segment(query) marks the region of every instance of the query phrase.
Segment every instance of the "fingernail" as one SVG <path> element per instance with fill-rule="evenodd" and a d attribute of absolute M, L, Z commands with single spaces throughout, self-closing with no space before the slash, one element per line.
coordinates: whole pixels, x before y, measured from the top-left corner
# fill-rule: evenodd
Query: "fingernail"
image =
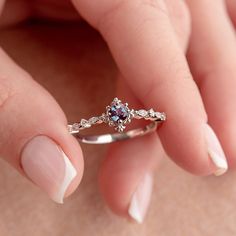
<path fill-rule="evenodd" d="M 49 138 L 45 136 L 37 136 L 32 139 L 27 144 L 23 150 L 21 157 L 21 163 L 24 171 L 29 178 L 49 195 L 51 199 L 58 203 L 63 203 L 64 196 L 67 189 L 70 184 L 75 177 L 77 173 L 75 169 L 70 161 L 66 155 L 58 145 L 54 141 Z"/>
<path fill-rule="evenodd" d="M 132 197 L 129 207 L 128 212 L 131 218 L 136 221 L 136 222 L 141 224 L 142 223 L 144 219 L 150 202 L 152 191 L 153 180 L 151 175 L 150 174 L 146 174 L 137 187 Z"/>
<path fill-rule="evenodd" d="M 211 127 L 207 124 L 205 126 L 205 133 L 208 149 L 208 153 L 212 161 L 216 168 L 215 172 L 213 173 L 217 176 L 219 176 L 223 174 L 227 171 L 228 167 L 227 161 L 223 150 L 219 141 L 215 133 Z"/>

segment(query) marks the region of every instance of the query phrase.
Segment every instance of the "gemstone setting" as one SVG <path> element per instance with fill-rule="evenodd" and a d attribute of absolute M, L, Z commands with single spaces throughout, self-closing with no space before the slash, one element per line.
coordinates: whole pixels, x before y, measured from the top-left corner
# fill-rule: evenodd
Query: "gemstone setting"
<path fill-rule="evenodd" d="M 118 98 L 114 98 L 110 105 L 106 107 L 106 111 L 99 116 L 95 116 L 88 119 L 81 119 L 80 122 L 72 124 L 73 125 L 68 125 L 68 129 L 71 134 L 75 134 L 79 132 L 84 129 L 89 128 L 94 125 L 99 124 L 105 123 L 114 128 L 119 132 L 123 132 L 126 127 L 126 125 L 130 123 L 132 119 L 143 119 L 147 121 L 151 121 L 152 123 L 148 125 L 143 129 L 132 130 L 126 133 L 122 139 L 130 138 L 130 136 L 134 137 L 138 135 L 143 135 L 149 132 L 152 127 L 157 127 L 157 123 L 161 123 L 166 120 L 166 115 L 164 112 L 160 112 L 156 111 L 152 108 L 148 110 L 144 109 L 135 110 L 128 107 L 128 103 L 122 103 Z M 121 135 L 114 134 L 114 136 L 110 135 L 101 135 L 101 140 L 104 138 L 110 139 L 106 142 L 111 142 L 110 138 L 114 138 L 115 141 L 120 140 Z M 91 140 L 89 142 L 90 144 L 92 139 L 96 139 L 95 143 L 104 143 L 99 141 L 100 136 L 90 136 Z"/>
<path fill-rule="evenodd" d="M 132 111 L 128 108 L 128 104 L 127 103 L 123 104 L 118 98 L 115 98 L 110 105 L 111 106 L 107 106 L 107 113 L 106 111 L 107 117 L 107 122 L 108 122 L 110 126 L 114 126 L 117 131 L 122 132 L 125 128 L 125 124 L 130 123 L 132 116 Z"/>

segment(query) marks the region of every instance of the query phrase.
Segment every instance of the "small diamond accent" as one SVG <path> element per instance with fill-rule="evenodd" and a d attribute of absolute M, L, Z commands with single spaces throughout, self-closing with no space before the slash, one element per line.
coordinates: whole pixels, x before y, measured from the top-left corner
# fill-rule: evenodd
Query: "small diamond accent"
<path fill-rule="evenodd" d="M 80 128 L 80 124 L 78 123 L 74 123 L 72 126 L 72 130 L 75 131 L 79 130 Z"/>
<path fill-rule="evenodd" d="M 155 115 L 155 111 L 151 108 L 148 112 L 151 118 L 152 116 L 154 119 Z"/>
<path fill-rule="evenodd" d="M 97 117 L 93 117 L 91 118 L 87 121 L 91 124 L 96 124 L 99 120 L 99 118 Z"/>
<path fill-rule="evenodd" d="M 138 109 L 137 114 L 142 117 L 146 117 L 148 114 L 148 112 L 146 110 L 142 109 L 143 110 L 139 110 Z"/>
<path fill-rule="evenodd" d="M 161 118 L 162 114 L 159 112 L 155 112 L 155 117 L 157 118 Z"/>
<path fill-rule="evenodd" d="M 143 119 L 149 121 L 151 121 L 153 124 L 148 125 L 145 129 L 140 131 L 141 132 L 146 132 L 146 128 L 147 129 L 150 129 L 151 125 L 153 125 L 157 126 L 157 123 L 161 123 L 161 122 L 166 120 L 166 114 L 163 112 L 158 112 L 153 110 L 155 109 L 152 108 L 148 110 L 142 109 L 137 110 L 131 109 L 129 109 L 128 104 L 129 103 L 122 103 L 118 98 L 114 98 L 112 102 L 106 107 L 106 111 L 99 116 L 94 116 L 88 119 L 81 119 L 79 123 L 75 123 L 71 125 L 68 125 L 68 129 L 70 133 L 74 134 L 79 132 L 84 129 L 89 128 L 94 125 L 105 123 L 112 127 L 113 127 L 119 132 L 123 132 L 126 127 L 126 125 L 130 123 L 132 119 Z M 132 132 L 132 136 L 133 136 L 137 135 Z"/>
<path fill-rule="evenodd" d="M 80 125 L 84 128 L 88 128 L 92 126 L 91 125 L 87 120 L 83 119 L 80 121 Z"/>
<path fill-rule="evenodd" d="M 164 113 L 160 113 L 160 117 L 162 121 L 165 121 L 166 119 L 166 114 Z"/>

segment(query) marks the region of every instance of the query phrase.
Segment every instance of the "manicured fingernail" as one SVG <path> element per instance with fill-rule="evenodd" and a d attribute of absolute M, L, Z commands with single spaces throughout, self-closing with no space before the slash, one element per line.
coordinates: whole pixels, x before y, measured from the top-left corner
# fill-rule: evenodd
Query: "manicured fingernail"
<path fill-rule="evenodd" d="M 215 133 L 211 127 L 207 124 L 205 126 L 205 133 L 208 149 L 208 153 L 210 157 L 216 168 L 215 172 L 213 173 L 217 176 L 219 176 L 223 174 L 227 171 L 228 167 L 227 161 L 223 150 L 219 141 Z"/>
<path fill-rule="evenodd" d="M 66 155 L 58 145 L 54 141 L 49 138 L 45 136 L 38 136 L 30 140 L 25 147 L 22 153 L 21 160 L 22 165 L 23 169 L 28 177 L 37 185 L 47 193 L 55 202 L 59 203 L 63 203 L 64 196 L 67 189 L 70 184 L 75 177 L 77 173 L 75 169 L 70 161 Z"/>
<path fill-rule="evenodd" d="M 137 187 L 132 197 L 128 211 L 129 214 L 132 219 L 141 224 L 142 223 L 144 219 L 150 202 L 152 191 L 153 180 L 151 175 L 150 174 L 146 174 L 141 181 Z"/>

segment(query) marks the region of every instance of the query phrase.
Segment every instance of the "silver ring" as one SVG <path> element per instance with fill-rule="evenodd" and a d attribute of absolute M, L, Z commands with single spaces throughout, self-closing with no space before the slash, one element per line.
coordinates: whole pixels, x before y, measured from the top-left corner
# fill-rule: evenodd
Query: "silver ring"
<path fill-rule="evenodd" d="M 78 140 L 84 143 L 95 144 L 101 144 L 110 143 L 123 140 L 130 139 L 136 137 L 145 135 L 154 132 L 159 124 L 166 120 L 166 114 L 163 112 L 158 112 L 153 110 L 152 108 L 148 110 L 143 109 L 139 110 L 129 109 L 128 103 L 122 103 L 118 98 L 114 98 L 110 105 L 106 107 L 106 112 L 100 116 L 92 117 L 88 120 L 84 119 L 81 119 L 80 122 L 68 125 L 68 129 L 69 133 L 74 135 Z M 84 135 L 80 133 L 81 130 L 86 129 L 98 124 L 103 124 L 101 123 L 105 123 L 112 127 L 114 127 L 117 133 L 97 135 Z M 127 131 L 128 132 L 124 132 L 126 125 L 130 123 L 134 119 L 144 119 L 152 122 L 144 127 Z"/>

